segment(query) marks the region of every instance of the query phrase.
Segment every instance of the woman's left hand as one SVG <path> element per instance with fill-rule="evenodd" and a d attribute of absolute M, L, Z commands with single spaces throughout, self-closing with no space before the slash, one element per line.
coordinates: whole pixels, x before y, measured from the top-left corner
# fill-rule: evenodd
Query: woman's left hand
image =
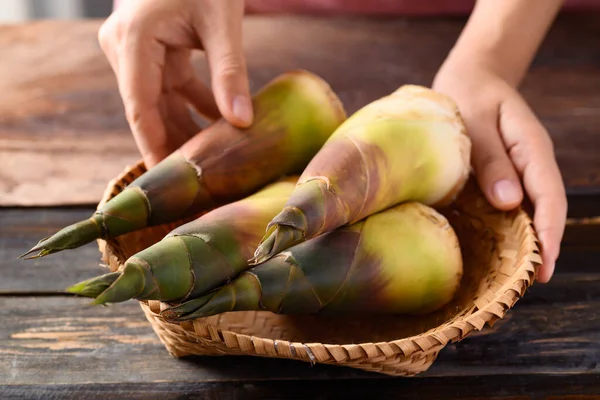
<path fill-rule="evenodd" d="M 559 254 L 567 213 L 567 203 L 565 190 L 561 175 L 555 159 L 553 144 L 547 131 L 516 89 L 488 68 L 473 62 L 467 66 L 447 64 L 440 69 L 433 83 L 433 89 L 450 96 L 457 104 L 472 142 L 472 163 L 478 183 L 492 205 L 501 210 L 513 209 L 523 201 L 523 186 L 534 207 L 534 225 L 541 243 L 543 263 L 538 272 L 537 280 L 546 283 L 552 277 L 556 260 Z"/>

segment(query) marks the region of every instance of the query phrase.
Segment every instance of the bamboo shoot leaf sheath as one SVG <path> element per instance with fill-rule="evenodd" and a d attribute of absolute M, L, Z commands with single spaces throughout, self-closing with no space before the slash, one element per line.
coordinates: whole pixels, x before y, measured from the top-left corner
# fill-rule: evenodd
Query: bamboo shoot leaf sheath
<path fill-rule="evenodd" d="M 131 299 L 145 300 L 182 301 L 207 292 L 229 281 L 249 267 L 247 261 L 262 236 L 264 226 L 285 203 L 296 184 L 298 175 L 284 178 L 266 186 L 261 190 L 243 199 L 215 209 L 186 224 L 180 226 L 165 236 L 162 240 L 130 257 L 119 271 L 107 274 L 78 283 L 67 289 L 69 292 L 93 298 L 95 304 L 117 303 Z"/>
<path fill-rule="evenodd" d="M 417 201 L 434 207 L 450 204 L 462 189 L 469 175 L 471 142 L 466 134 L 466 128 L 454 102 L 446 96 L 417 85 L 405 85 L 390 94 L 364 106 L 340 125 L 309 163 L 302 173 L 297 187 L 284 208 L 266 227 L 266 233 L 250 262 L 255 265 L 265 261 L 289 247 L 340 227 L 357 222 L 372 214 L 406 201 Z"/>
<path fill-rule="evenodd" d="M 160 314 L 169 321 L 180 321 L 210 316 L 226 312 L 259 310 L 282 314 L 324 314 L 328 315 L 393 314 L 419 314 L 435 311 L 450 302 L 459 287 L 463 272 L 462 256 L 457 236 L 445 217 L 432 208 L 416 202 L 407 202 L 374 214 L 360 221 L 298 244 L 260 264 L 247 269 L 232 281 L 204 295 L 164 309 Z"/>
<path fill-rule="evenodd" d="M 176 151 L 139 177 L 120 193 L 97 210 L 89 219 L 75 223 L 42 240 L 22 257 L 38 252 L 30 258 L 40 257 L 68 249 L 73 249 L 100 238 L 106 239 L 151 226 L 176 221 L 246 197 L 283 176 L 299 174 L 338 126 L 345 120 L 346 116 L 342 103 L 326 82 L 308 71 L 298 70 L 282 74 L 268 83 L 253 96 L 255 119 L 250 128 L 240 129 L 220 119 L 192 138 Z"/>

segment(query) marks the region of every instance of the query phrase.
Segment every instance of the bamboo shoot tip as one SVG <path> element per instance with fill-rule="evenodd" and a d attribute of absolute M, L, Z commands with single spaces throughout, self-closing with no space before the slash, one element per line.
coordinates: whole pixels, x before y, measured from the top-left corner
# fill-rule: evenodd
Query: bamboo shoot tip
<path fill-rule="evenodd" d="M 52 251 L 52 250 L 44 248 L 43 243 L 49 238 L 45 238 L 41 240 L 40 240 L 36 245 L 26 252 L 16 258 L 26 260 L 28 260 L 40 258 L 53 252 Z M 39 253 L 34 255 L 29 256 L 29 255 L 39 251 Z"/>
<path fill-rule="evenodd" d="M 254 254 L 254 257 L 248 261 L 250 265 L 256 265 L 264 262 L 268 260 L 283 251 L 303 241 L 304 241 L 304 234 L 301 230 L 291 226 L 286 225 L 274 224 L 259 244 Z"/>

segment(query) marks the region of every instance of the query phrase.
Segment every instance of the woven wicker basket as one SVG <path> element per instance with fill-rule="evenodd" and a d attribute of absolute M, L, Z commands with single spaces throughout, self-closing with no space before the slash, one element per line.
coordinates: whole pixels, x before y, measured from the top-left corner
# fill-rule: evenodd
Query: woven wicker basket
<path fill-rule="evenodd" d="M 190 355 L 247 355 L 291 359 L 350 367 L 396 376 L 412 376 L 427 370 L 447 343 L 461 340 L 473 330 L 480 330 L 503 317 L 533 282 L 536 270 L 541 260 L 534 231 L 529 217 L 522 209 L 506 213 L 493 210 L 471 179 L 452 207 L 442 211 L 453 226 L 459 238 L 464 258 L 464 276 L 459 290 L 453 301 L 440 311 L 419 317 L 387 316 L 352 318 L 329 318 L 314 316 L 292 316 L 278 315 L 268 312 L 232 312 L 181 323 L 170 323 L 159 317 L 160 303 L 155 301 L 140 302 L 141 308 L 161 341 L 172 356 L 179 357 Z M 158 241 L 178 225 L 194 218 L 190 218 L 174 224 L 152 227 L 107 241 L 98 241 L 103 260 L 112 271 L 118 269 L 129 256 Z M 100 204 L 115 196 L 128 184 L 146 170 L 141 162 L 128 168 L 119 176 L 110 182 Z"/>

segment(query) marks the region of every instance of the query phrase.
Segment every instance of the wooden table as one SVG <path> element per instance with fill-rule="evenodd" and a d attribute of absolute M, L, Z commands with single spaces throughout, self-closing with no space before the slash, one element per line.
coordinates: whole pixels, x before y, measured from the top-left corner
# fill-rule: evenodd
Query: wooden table
<path fill-rule="evenodd" d="M 299 362 L 245 357 L 175 359 L 169 356 L 145 319 L 137 303 L 131 302 L 108 308 L 85 308 L 86 301 L 63 293 L 64 287 L 102 272 L 95 244 L 27 263 L 15 258 L 44 236 L 89 215 L 108 181 L 138 156 L 124 119 L 113 76 L 95 41 L 99 21 L 49 22 L 0 27 L 0 207 L 0 329 L 0 398 L 116 397 L 169 399 L 191 395 L 197 398 L 324 398 L 337 395 L 341 397 L 466 398 L 566 398 L 566 394 L 600 394 L 600 262 L 600 223 L 592 218 L 600 214 L 600 27 L 599 16 L 562 16 L 551 31 L 521 89 L 554 138 L 558 160 L 568 188 L 570 219 L 555 277 L 549 285 L 536 284 L 502 321 L 445 349 L 431 369 L 418 377 L 398 379 L 339 367 L 313 366 Z M 350 111 L 404 83 L 428 84 L 463 25 L 465 20 L 393 20 L 325 19 L 280 17 L 267 19 L 255 17 L 247 19 L 245 42 L 253 90 L 287 68 L 308 68 L 330 81 Z M 198 61 L 198 70 L 204 74 L 207 68 Z"/>

